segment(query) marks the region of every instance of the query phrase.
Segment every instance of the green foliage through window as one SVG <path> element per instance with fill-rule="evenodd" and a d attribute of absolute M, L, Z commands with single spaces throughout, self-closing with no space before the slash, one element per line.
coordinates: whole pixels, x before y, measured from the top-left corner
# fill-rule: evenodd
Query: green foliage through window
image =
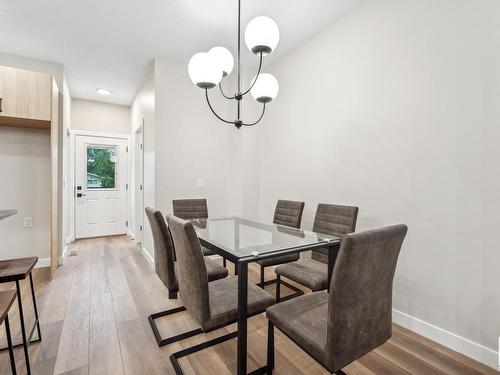
<path fill-rule="evenodd" d="M 116 188 L 116 151 L 115 147 L 109 147 L 87 146 L 87 189 L 98 188 Z"/>

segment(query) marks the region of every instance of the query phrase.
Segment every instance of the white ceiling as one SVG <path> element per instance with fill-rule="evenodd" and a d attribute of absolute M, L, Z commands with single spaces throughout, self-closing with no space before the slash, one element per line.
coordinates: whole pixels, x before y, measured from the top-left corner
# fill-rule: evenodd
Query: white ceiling
<path fill-rule="evenodd" d="M 237 0 L 0 0 L 0 51 L 56 62 L 64 64 L 73 97 L 127 105 L 131 103 L 153 58 L 158 57 L 181 63 L 187 63 L 192 54 L 221 44 L 234 52 L 236 44 L 236 30 Z M 242 0 L 242 32 L 250 19 L 259 15 L 269 15 L 279 24 L 281 39 L 277 50 L 267 60 L 272 59 L 298 46 L 305 40 L 355 6 L 358 0 Z M 253 66 L 257 63 L 242 41 L 243 65 Z M 113 93 L 108 97 L 99 96 L 95 91 L 97 87 L 109 88 Z"/>

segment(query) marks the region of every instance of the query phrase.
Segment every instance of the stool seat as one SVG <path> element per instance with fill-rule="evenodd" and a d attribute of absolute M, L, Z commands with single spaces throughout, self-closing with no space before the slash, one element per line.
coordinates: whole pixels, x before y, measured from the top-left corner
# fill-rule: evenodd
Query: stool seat
<path fill-rule="evenodd" d="M 3 322 L 9 311 L 16 297 L 16 291 L 14 290 L 9 290 L 5 291 L 1 291 L 0 294 L 0 324 L 3 323 Z"/>
<path fill-rule="evenodd" d="M 0 283 L 2 283 L 25 279 L 27 277 L 38 261 L 38 257 L 27 257 L 23 258 L 4 260 L 0 261 Z"/>

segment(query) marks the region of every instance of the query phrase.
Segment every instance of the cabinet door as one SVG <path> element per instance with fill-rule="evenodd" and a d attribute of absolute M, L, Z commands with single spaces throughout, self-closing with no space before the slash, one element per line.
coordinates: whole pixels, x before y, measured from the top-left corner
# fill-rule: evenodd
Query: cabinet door
<path fill-rule="evenodd" d="M 0 116 L 16 117 L 17 112 L 16 103 L 17 98 L 16 89 L 16 69 L 4 66 L 0 66 L 0 98 L 2 99 Z"/>
<path fill-rule="evenodd" d="M 2 66 L 0 68 L 0 96 L 2 99 L 2 116 L 51 121 L 51 103 L 52 81 L 50 75 Z"/>

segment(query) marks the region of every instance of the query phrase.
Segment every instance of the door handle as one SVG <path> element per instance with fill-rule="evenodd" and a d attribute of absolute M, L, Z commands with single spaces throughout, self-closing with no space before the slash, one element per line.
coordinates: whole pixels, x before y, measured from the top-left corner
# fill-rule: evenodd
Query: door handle
<path fill-rule="evenodd" d="M 2 102 L 3 98 L 0 98 L 0 113 L 3 112 L 2 107 Z"/>
<path fill-rule="evenodd" d="M 77 193 L 77 197 L 85 197 L 86 195 L 87 194 Z"/>

